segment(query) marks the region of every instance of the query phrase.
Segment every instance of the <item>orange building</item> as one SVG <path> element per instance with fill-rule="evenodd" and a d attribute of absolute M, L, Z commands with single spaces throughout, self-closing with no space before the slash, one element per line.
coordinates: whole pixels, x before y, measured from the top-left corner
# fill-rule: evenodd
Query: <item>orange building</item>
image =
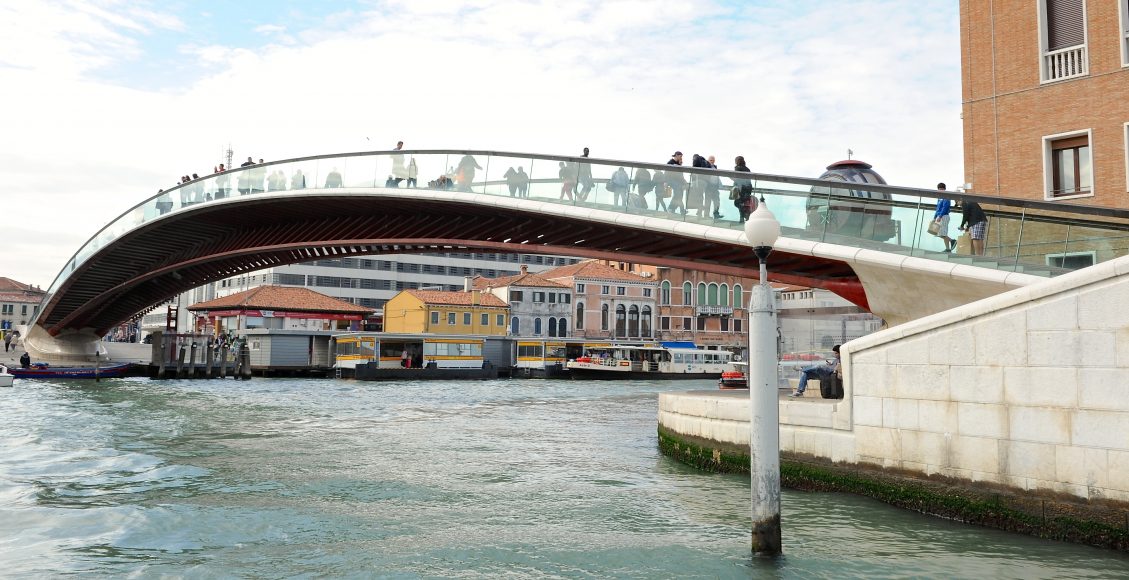
<path fill-rule="evenodd" d="M 1129 203 L 1129 0 L 962 0 L 960 4 L 965 174 L 971 192 L 1037 200 L 1069 200 L 1073 203 L 1122 208 Z"/>
<path fill-rule="evenodd" d="M 414 334 L 427 333 L 465 335 L 506 335 L 510 304 L 487 292 L 461 291 L 404 290 L 398 293 L 386 303 L 384 310 L 384 328 L 386 332 Z"/>

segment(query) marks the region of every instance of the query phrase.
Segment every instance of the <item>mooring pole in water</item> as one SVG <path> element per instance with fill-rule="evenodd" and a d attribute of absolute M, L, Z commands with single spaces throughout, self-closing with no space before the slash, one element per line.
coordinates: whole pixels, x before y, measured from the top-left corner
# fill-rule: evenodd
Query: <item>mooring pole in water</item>
<path fill-rule="evenodd" d="M 179 349 L 177 362 L 176 369 L 176 378 L 181 378 L 184 376 L 183 373 L 184 364 L 186 353 L 186 348 L 182 342 Z"/>
<path fill-rule="evenodd" d="M 189 357 L 188 368 L 188 378 L 194 378 L 195 372 L 196 357 L 198 345 L 195 339 L 191 344 L 191 349 Z"/>
<path fill-rule="evenodd" d="M 206 350 L 205 357 L 206 361 L 205 366 L 205 379 L 212 379 L 214 359 L 214 348 L 213 339 L 209 337 L 205 346 Z"/>
<path fill-rule="evenodd" d="M 227 375 L 227 366 L 228 360 L 229 346 L 225 343 L 221 345 L 220 358 L 220 373 L 219 378 L 224 379 Z"/>
<path fill-rule="evenodd" d="M 167 350 L 167 337 L 163 331 L 160 335 L 160 350 L 159 365 L 156 378 L 160 380 L 165 378 L 167 365 L 168 361 L 166 356 Z"/>
<path fill-rule="evenodd" d="M 781 536 L 781 494 L 779 456 L 779 396 L 778 392 L 777 321 L 773 291 L 768 281 L 766 261 L 780 232 L 780 225 L 762 200 L 745 225 L 746 236 L 759 261 L 760 281 L 752 289 L 749 307 L 749 358 L 748 362 L 750 402 L 750 479 L 752 514 L 752 528 L 751 545 L 753 554 L 775 556 L 782 553 Z"/>
<path fill-rule="evenodd" d="M 95 359 L 94 374 L 95 382 L 100 382 L 99 371 L 99 363 L 100 359 L 99 354 L 96 350 L 95 355 Z"/>
<path fill-rule="evenodd" d="M 240 377 L 244 380 L 248 380 L 252 378 L 250 359 L 250 352 L 249 345 L 245 339 L 240 346 L 239 356 L 241 363 L 241 373 Z"/>

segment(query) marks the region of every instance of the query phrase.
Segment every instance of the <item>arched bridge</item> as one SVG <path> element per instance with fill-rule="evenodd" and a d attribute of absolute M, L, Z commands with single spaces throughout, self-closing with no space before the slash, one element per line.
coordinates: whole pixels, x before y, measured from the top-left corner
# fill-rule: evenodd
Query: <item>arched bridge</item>
<path fill-rule="evenodd" d="M 320 258 L 462 249 L 492 252 L 540 253 L 609 259 L 754 277 L 757 263 L 745 242 L 738 208 L 729 199 L 734 186 L 764 200 L 782 223 L 783 236 L 769 262 L 771 280 L 828 289 L 896 324 L 1017 287 L 1066 270 L 1056 267 L 1082 254 L 1101 261 L 1125 254 L 1129 213 L 952 193 L 950 198 L 982 204 L 992 218 L 985 256 L 945 254 L 940 241 L 924 232 L 936 205 L 936 191 L 880 185 L 610 160 L 484 151 L 418 150 L 340 154 L 279 161 L 212 175 L 143 201 L 100 231 L 73 256 L 53 282 L 28 339 L 39 352 L 89 351 L 84 345 L 122 321 L 187 289 L 244 272 Z"/>

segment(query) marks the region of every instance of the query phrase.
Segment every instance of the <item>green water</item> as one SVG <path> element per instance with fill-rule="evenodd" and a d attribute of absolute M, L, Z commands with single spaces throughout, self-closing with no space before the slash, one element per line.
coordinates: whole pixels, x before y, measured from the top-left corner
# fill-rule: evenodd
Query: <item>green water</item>
<path fill-rule="evenodd" d="M 660 456 L 655 439 L 657 392 L 712 387 L 712 383 L 521 381 L 395 383 L 257 378 L 248 382 L 115 380 L 98 383 L 19 381 L 0 395 L 0 575 L 7 577 L 298 577 L 863 578 L 1129 578 L 1129 558 L 1116 553 L 960 525 L 907 512 L 856 496 L 784 492 L 783 503 L 785 556 L 773 562 L 749 555 L 749 489 L 747 477 L 702 474 Z"/>

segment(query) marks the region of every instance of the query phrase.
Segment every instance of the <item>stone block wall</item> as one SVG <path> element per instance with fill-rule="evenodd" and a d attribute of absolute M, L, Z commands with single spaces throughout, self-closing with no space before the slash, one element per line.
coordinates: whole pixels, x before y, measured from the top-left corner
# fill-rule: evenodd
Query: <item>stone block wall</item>
<path fill-rule="evenodd" d="M 1129 500 L 1129 258 L 1122 258 L 869 335 L 843 345 L 846 394 L 852 402 L 855 458 L 857 462 L 977 482 L 989 482 L 1026 490 L 1063 493 L 1085 499 Z"/>

